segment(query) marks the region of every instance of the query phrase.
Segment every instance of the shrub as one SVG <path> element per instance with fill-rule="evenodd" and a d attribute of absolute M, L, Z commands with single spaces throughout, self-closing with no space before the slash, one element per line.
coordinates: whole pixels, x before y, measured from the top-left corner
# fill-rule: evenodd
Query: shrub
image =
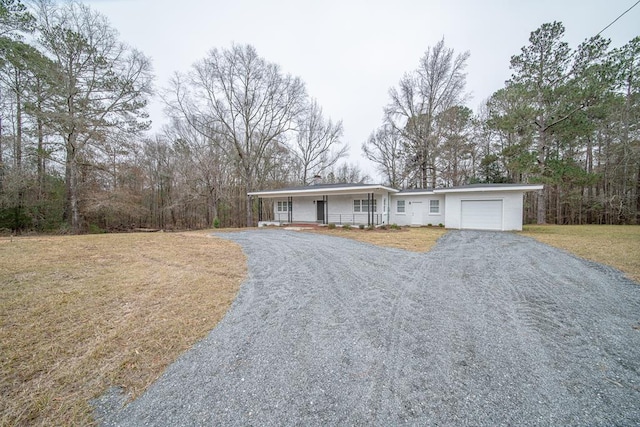
<path fill-rule="evenodd" d="M 329 223 L 328 225 L 328 229 L 331 229 L 332 230 L 336 228 L 336 224 L 334 223 Z"/>
<path fill-rule="evenodd" d="M 394 223 L 390 225 L 390 228 L 394 230 L 399 230 L 401 227 L 395 223 Z"/>
<path fill-rule="evenodd" d="M 88 229 L 88 233 L 91 234 L 102 234 L 106 233 L 106 230 L 102 229 L 102 228 L 95 224 L 89 224 Z"/>
<path fill-rule="evenodd" d="M 346 230 L 350 230 L 352 228 L 350 224 L 344 224 L 342 228 Z"/>
<path fill-rule="evenodd" d="M 218 228 L 220 228 L 220 221 L 218 217 L 215 217 L 213 221 L 213 227 L 217 229 Z"/>
<path fill-rule="evenodd" d="M 443 228 L 444 226 L 444 224 L 443 223 L 439 223 L 438 226 L 439 227 Z"/>
<path fill-rule="evenodd" d="M 360 230 L 363 230 L 365 228 L 364 224 L 359 224 L 359 226 L 358 226 Z"/>
<path fill-rule="evenodd" d="M 428 227 L 432 227 L 432 223 L 428 223 L 427 226 Z"/>

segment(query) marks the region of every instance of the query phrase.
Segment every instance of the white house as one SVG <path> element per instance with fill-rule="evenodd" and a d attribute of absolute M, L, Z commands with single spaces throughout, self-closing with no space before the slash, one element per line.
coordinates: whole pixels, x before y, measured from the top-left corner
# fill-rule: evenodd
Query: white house
<path fill-rule="evenodd" d="M 317 184 L 308 186 L 252 192 L 248 196 L 258 197 L 260 207 L 259 226 L 270 224 L 315 223 L 323 224 L 334 223 L 338 225 L 351 224 L 379 225 L 384 224 L 393 224 L 418 226 L 443 224 L 446 228 L 463 229 L 506 230 L 521 230 L 523 219 L 523 198 L 525 192 L 543 189 L 543 185 L 519 184 L 477 184 L 452 188 L 400 190 L 377 184 Z M 265 199 L 273 201 L 273 218 L 262 218 L 262 208 Z"/>

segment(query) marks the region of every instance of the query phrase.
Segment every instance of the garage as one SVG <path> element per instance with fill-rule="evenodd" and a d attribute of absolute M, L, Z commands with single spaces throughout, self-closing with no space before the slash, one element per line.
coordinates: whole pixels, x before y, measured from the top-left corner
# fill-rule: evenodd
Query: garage
<path fill-rule="evenodd" d="M 461 200 L 461 224 L 460 228 L 465 229 L 503 230 L 503 200 Z"/>

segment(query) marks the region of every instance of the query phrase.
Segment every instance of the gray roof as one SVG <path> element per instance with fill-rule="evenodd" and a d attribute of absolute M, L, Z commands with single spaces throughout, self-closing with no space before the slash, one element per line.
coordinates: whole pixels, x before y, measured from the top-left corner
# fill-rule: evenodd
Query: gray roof
<path fill-rule="evenodd" d="M 476 184 L 471 184 L 453 187 L 445 187 L 441 189 L 462 189 L 467 188 L 471 189 L 476 188 L 488 188 L 486 187 L 495 188 L 503 188 L 516 187 L 520 187 L 528 185 L 532 185 L 533 184 L 515 183 L 489 183 L 485 184 L 480 183 Z"/>
<path fill-rule="evenodd" d="M 400 190 L 399 194 L 414 193 L 420 193 L 429 192 L 433 192 L 433 189 L 431 188 L 418 188 L 414 189 L 406 189 Z"/>
<path fill-rule="evenodd" d="M 434 194 L 473 191 L 498 191 L 501 189 L 507 190 L 511 189 L 516 190 L 530 191 L 538 188 L 542 188 L 542 184 L 472 184 L 463 186 L 440 188 L 406 189 L 399 191 L 390 187 L 380 184 L 346 183 L 337 183 L 335 184 L 321 184 L 282 188 L 271 190 L 264 190 L 247 193 L 250 195 L 256 195 L 266 197 L 274 197 L 283 196 L 288 193 L 295 194 L 299 194 L 303 193 L 312 194 L 323 192 L 322 190 L 326 190 L 328 195 L 331 191 L 334 194 L 349 194 L 361 191 L 357 189 L 376 191 L 380 190 L 403 194 Z"/>
<path fill-rule="evenodd" d="M 317 184 L 305 186 L 288 187 L 282 188 L 274 189 L 274 191 L 297 191 L 317 189 L 337 189 L 341 188 L 364 187 L 368 187 L 380 184 L 374 184 L 352 183 L 334 183 L 332 184 Z M 264 191 L 269 191 L 268 189 Z"/>

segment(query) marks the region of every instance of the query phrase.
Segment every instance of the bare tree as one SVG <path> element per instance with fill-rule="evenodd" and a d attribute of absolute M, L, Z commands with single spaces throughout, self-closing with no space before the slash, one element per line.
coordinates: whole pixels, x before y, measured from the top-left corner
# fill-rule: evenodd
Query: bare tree
<path fill-rule="evenodd" d="M 403 150 L 404 146 L 402 137 L 400 132 L 391 125 L 387 124 L 378 129 L 369 136 L 369 139 L 362 144 L 362 151 L 368 159 L 375 163 L 378 169 L 386 178 L 387 182 L 392 188 L 402 188 L 405 175 L 406 165 L 406 158 Z"/>
<path fill-rule="evenodd" d="M 314 99 L 301 119 L 298 130 L 294 152 L 300 164 L 300 180 L 303 185 L 308 184 L 314 175 L 321 175 L 336 164 L 342 158 L 348 155 L 348 146 L 341 144 L 340 139 L 343 133 L 343 128 L 341 120 L 335 124 L 330 120 L 324 120 L 322 109 Z"/>
<path fill-rule="evenodd" d="M 418 69 L 411 73 L 407 73 L 401 80 L 398 88 L 392 88 L 389 93 L 391 99 L 385 110 L 386 120 L 406 139 L 406 151 L 410 152 L 419 174 L 419 180 L 416 184 L 424 188 L 429 186 L 436 187 L 436 176 L 437 140 L 434 129 L 436 116 L 443 111 L 462 102 L 465 96 L 466 75 L 464 71 L 469 52 L 455 55 L 453 49 L 446 48 L 443 39 L 433 47 L 429 47 L 420 61 Z"/>
<path fill-rule="evenodd" d="M 371 178 L 363 172 L 357 164 L 344 162 L 339 165 L 336 165 L 330 169 L 325 180 L 328 183 L 367 183 Z"/>
<path fill-rule="evenodd" d="M 168 100 L 170 107 L 177 113 L 185 117 L 196 130 L 218 141 L 237 165 L 246 192 L 254 190 L 264 174 L 263 167 L 269 164 L 268 157 L 275 145 L 284 144 L 289 134 L 294 128 L 294 121 L 304 109 L 306 94 L 304 85 L 299 78 L 282 74 L 278 65 L 268 62 L 259 56 L 252 46 L 233 45 L 229 50 L 212 49 L 206 58 L 194 65 L 192 72 L 185 78 L 177 74 L 172 83 L 172 99 Z M 250 226 L 253 222 L 253 206 L 247 199 L 246 208 L 246 223 Z"/>

